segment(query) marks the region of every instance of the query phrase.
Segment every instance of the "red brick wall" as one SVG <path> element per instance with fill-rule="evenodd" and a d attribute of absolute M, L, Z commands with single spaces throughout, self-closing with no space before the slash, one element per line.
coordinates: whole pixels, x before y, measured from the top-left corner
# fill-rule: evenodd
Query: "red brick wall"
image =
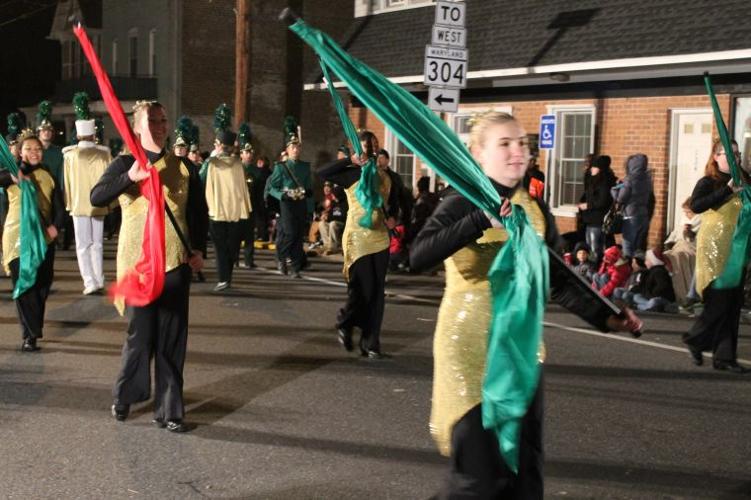
<path fill-rule="evenodd" d="M 611 156 L 613 169 L 620 179 L 625 175 L 625 161 L 631 154 L 642 153 L 648 156 L 653 178 L 656 202 L 655 213 L 650 226 L 649 246 L 657 246 L 663 241 L 668 231 L 666 226 L 669 200 L 669 163 L 671 132 L 671 110 L 682 108 L 710 108 L 709 99 L 703 95 L 686 96 L 619 98 L 555 101 L 496 102 L 462 106 L 462 109 L 497 107 L 511 107 L 514 115 L 531 134 L 538 130 L 540 116 L 547 113 L 549 105 L 593 104 L 596 108 L 596 123 L 595 154 L 606 154 Z M 352 108 L 350 114 L 356 126 L 371 128 L 383 141 L 384 127 L 373 115 L 362 108 Z M 575 229 L 575 217 L 558 216 L 556 220 L 560 231 L 565 232 Z M 730 104 L 729 95 L 718 95 L 718 100 L 726 120 L 729 116 Z M 547 163 L 546 152 L 542 151 L 540 161 L 543 170 Z"/>

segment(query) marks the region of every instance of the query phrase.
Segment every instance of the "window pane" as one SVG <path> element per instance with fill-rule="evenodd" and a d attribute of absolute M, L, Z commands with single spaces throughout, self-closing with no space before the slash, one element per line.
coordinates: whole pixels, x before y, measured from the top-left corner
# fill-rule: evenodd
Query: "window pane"
<path fill-rule="evenodd" d="M 583 191 L 583 174 L 581 167 L 584 158 L 590 151 L 593 114 L 591 111 L 573 110 L 559 112 L 559 122 L 562 127 L 559 133 L 560 142 L 554 157 L 553 167 L 555 174 L 552 179 L 555 185 L 551 187 L 551 192 L 554 196 L 553 202 L 555 206 L 572 205 L 577 203 Z"/>

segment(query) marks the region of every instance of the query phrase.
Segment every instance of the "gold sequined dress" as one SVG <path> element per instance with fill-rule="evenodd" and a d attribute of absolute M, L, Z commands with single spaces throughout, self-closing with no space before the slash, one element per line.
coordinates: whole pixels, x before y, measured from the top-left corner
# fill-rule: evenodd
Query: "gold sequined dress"
<path fill-rule="evenodd" d="M 359 222 L 365 214 L 365 210 L 357 199 L 355 192 L 359 182 L 359 180 L 345 190 L 349 207 L 344 232 L 342 238 L 342 245 L 344 257 L 343 271 L 345 279 L 349 280 L 349 269 L 355 261 L 364 256 L 377 253 L 388 248 L 390 241 L 388 231 L 385 225 L 383 210 L 379 209 L 372 211 L 372 229 L 362 227 Z M 391 180 L 386 172 L 379 170 L 378 174 L 380 179 L 379 190 L 384 200 L 388 199 L 391 187 Z"/>
<path fill-rule="evenodd" d="M 430 430 L 442 455 L 450 455 L 451 432 L 456 422 L 471 409 L 480 403 L 492 306 L 489 282 L 487 276 L 490 266 L 504 242 L 509 238 L 507 232 L 501 228 L 491 228 L 484 231 L 482 237 L 461 249 L 445 260 L 446 285 L 438 316 L 434 340 L 434 376 Z M 544 215 L 537 204 L 524 189 L 517 189 L 510 201 L 523 207 L 532 225 L 542 237 L 545 233 L 546 224 Z"/>
<path fill-rule="evenodd" d="M 739 194 L 734 194 L 724 203 L 715 209 L 709 209 L 702 213 L 702 221 L 696 239 L 696 290 L 701 296 L 708 285 L 721 275 L 727 262 L 731 247 L 731 243 L 742 204 Z"/>

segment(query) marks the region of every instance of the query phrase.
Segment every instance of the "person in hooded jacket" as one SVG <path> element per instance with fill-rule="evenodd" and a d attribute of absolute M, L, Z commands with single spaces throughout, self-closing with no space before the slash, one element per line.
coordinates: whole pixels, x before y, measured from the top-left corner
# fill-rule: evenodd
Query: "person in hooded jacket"
<path fill-rule="evenodd" d="M 622 240 L 624 258 L 632 258 L 640 242 L 645 238 L 649 225 L 649 205 L 650 199 L 653 195 L 653 185 L 651 176 L 648 170 L 648 159 L 646 155 L 640 153 L 631 156 L 627 159 L 626 166 L 627 175 L 623 182 L 618 184 L 611 189 L 611 195 L 616 202 L 623 207 L 623 215 Z"/>
<path fill-rule="evenodd" d="M 584 181 L 584 192 L 580 199 L 579 208 L 582 213 L 582 221 L 585 226 L 586 241 L 595 256 L 596 262 L 601 260 L 605 246 L 605 235 L 602 229 L 603 219 L 610 208 L 613 200 L 610 191 L 615 183 L 615 177 L 610 167 L 611 158 L 605 154 L 594 159 L 590 168 L 585 172 Z"/>
<path fill-rule="evenodd" d="M 630 260 L 622 256 L 620 249 L 616 246 L 612 246 L 605 250 L 602 263 L 600 268 L 593 278 L 593 285 L 603 297 L 610 297 L 616 288 L 624 287 L 631 273 L 631 269 Z"/>

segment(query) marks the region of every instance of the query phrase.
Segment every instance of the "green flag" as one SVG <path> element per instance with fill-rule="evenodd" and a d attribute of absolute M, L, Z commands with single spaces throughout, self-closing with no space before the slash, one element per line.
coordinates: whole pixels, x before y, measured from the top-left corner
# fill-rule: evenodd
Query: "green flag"
<path fill-rule="evenodd" d="M 521 421 L 536 391 L 540 370 L 537 355 L 542 335 L 542 317 L 549 290 L 548 254 L 545 244 L 532 228 L 522 208 L 514 206 L 511 215 L 502 220 L 510 238 L 500 251 L 488 273 L 493 299 L 493 312 L 488 343 L 488 356 L 482 394 L 483 426 L 496 432 L 503 458 L 512 470 L 518 470 L 518 452 Z M 464 145 L 446 123 L 408 92 L 348 54 L 325 34 L 298 20 L 289 27 L 318 54 L 322 63 L 339 77 L 354 95 L 384 123 L 404 144 L 476 206 L 492 214 L 499 214 L 502 199 L 490 181 Z M 330 88 L 334 83 L 328 78 Z"/>
<path fill-rule="evenodd" d="M 383 200 L 379 190 L 379 179 L 374 159 L 370 157 L 361 170 L 361 177 L 355 192 L 358 202 L 363 206 L 365 213 L 358 223 L 363 227 L 372 228 L 372 212 L 380 208 L 383 204 Z M 346 137 L 352 144 L 356 155 L 360 156 L 363 151 L 355 128 L 347 113 L 340 97 L 336 91 L 326 66 L 322 59 L 320 63 L 324 77 L 328 83 L 327 87 L 331 94 L 334 105 L 343 127 Z"/>
<path fill-rule="evenodd" d="M 37 203 L 36 186 L 29 180 L 21 180 L 18 185 L 21 193 L 20 227 L 19 246 L 19 276 L 13 291 L 13 299 L 16 299 L 35 284 L 38 268 L 44 260 L 47 248 L 44 232 L 41 223 Z M 19 168 L 5 140 L 0 135 L 0 163 L 17 178 Z"/>
<path fill-rule="evenodd" d="M 731 176 L 735 185 L 744 187 L 739 194 L 742 204 L 733 236 L 729 255 L 724 269 L 721 275 L 711 284 L 714 289 L 728 289 L 740 286 L 743 272 L 748 261 L 749 247 L 749 239 L 751 235 L 751 187 L 744 183 L 740 168 L 737 163 L 728 131 L 725 124 L 711 81 L 709 74 L 705 72 L 704 79 L 705 86 L 711 102 L 718 131 L 730 168 Z"/>

